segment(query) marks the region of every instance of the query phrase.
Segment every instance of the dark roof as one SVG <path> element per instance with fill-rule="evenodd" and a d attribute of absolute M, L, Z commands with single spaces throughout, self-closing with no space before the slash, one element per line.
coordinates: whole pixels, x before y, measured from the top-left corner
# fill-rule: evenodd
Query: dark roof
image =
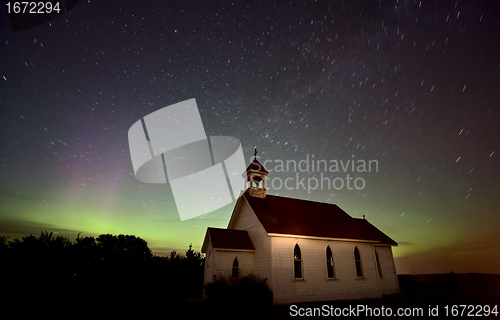
<path fill-rule="evenodd" d="M 209 234 L 211 243 L 213 248 L 224 249 L 235 249 L 250 250 L 254 250 L 254 247 L 246 230 L 239 230 L 227 229 L 213 228 L 209 227 L 206 232 Z"/>
<path fill-rule="evenodd" d="M 252 163 L 247 167 L 246 172 L 252 170 L 260 172 L 269 173 L 260 162 L 256 159 L 254 159 Z"/>
<path fill-rule="evenodd" d="M 320 237 L 350 239 L 368 240 L 390 245 L 396 245 L 398 244 L 366 220 L 364 219 L 353 218 L 336 205 L 332 204 L 316 202 L 270 195 L 266 195 L 266 198 L 259 198 L 250 196 L 247 191 L 242 195 L 246 198 L 267 233 L 287 234 Z"/>

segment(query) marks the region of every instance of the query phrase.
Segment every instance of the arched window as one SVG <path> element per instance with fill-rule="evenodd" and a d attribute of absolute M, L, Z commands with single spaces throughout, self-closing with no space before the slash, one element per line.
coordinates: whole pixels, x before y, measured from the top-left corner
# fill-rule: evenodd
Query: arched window
<path fill-rule="evenodd" d="M 377 250 L 375 248 L 375 254 L 377 269 L 379 277 L 381 278 L 383 277 L 382 275 L 382 271 L 379 258 Z"/>
<path fill-rule="evenodd" d="M 294 275 L 296 279 L 301 279 L 303 278 L 302 271 L 302 265 L 301 252 L 299 247 L 297 243 L 294 248 Z"/>
<path fill-rule="evenodd" d="M 238 261 L 236 256 L 233 262 L 232 271 L 232 278 L 238 278 L 239 270 L 239 266 Z"/>
<path fill-rule="evenodd" d="M 331 250 L 329 246 L 327 246 L 326 253 L 326 257 L 327 273 L 327 277 L 331 279 L 335 278 L 334 265 L 333 255 Z"/>
<path fill-rule="evenodd" d="M 357 247 L 355 247 L 354 252 L 354 256 L 356 272 L 356 277 L 361 278 L 363 277 L 362 263 L 359 251 Z"/>

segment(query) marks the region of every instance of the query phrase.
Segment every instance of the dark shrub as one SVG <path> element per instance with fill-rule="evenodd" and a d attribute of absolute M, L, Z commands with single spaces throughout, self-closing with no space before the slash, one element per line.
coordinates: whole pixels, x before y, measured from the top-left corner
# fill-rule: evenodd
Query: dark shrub
<path fill-rule="evenodd" d="M 223 304 L 225 307 L 230 306 L 237 308 L 252 306 L 253 310 L 263 309 L 272 305 L 272 295 L 266 283 L 267 278 L 263 280 L 253 275 L 249 275 L 242 278 L 232 279 L 227 279 L 221 276 L 213 282 L 206 285 L 205 288 L 205 293 L 208 297 L 208 302 L 216 304 Z"/>

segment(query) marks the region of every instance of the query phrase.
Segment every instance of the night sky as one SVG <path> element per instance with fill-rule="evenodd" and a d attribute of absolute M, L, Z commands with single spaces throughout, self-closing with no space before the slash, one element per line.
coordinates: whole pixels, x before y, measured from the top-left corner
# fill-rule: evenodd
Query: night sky
<path fill-rule="evenodd" d="M 269 179 L 312 179 L 346 177 L 346 173 L 320 170 L 277 172 L 276 161 L 317 159 L 342 161 L 377 160 L 378 171 L 347 173 L 366 182 L 361 190 L 293 187 L 267 190 L 271 194 L 337 204 L 353 217 L 365 218 L 400 244 L 393 249 L 398 273 L 500 272 L 500 122 L 500 2 L 487 1 L 323 1 L 260 2 L 172 1 L 88 1 L 81 1 L 71 12 L 40 26 L 13 34 L 4 9 L 0 14 L 0 199 L 0 233 L 13 239 L 47 230 L 74 239 L 76 235 L 133 234 L 146 240 L 156 255 L 185 251 L 192 242 L 194 250 L 200 250 L 207 226 L 226 228 L 234 204 L 189 220 L 180 221 L 169 184 L 145 184 L 134 177 L 127 136 L 130 126 L 152 112 L 181 101 L 196 98 L 207 136 L 233 136 L 241 141 L 248 166 L 256 146 L 261 163 L 268 159 Z"/>

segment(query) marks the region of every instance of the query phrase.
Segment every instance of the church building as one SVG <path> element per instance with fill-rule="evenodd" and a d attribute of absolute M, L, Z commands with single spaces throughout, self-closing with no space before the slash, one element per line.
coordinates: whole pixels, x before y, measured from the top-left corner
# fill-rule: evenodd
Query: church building
<path fill-rule="evenodd" d="M 245 179 L 245 189 L 238 198 L 227 228 L 207 228 L 202 250 L 206 255 L 205 262 L 204 285 L 221 278 L 232 279 L 251 274 L 265 280 L 273 296 L 273 304 L 288 304 L 306 302 L 379 298 L 385 295 L 400 293 L 392 250 L 397 243 L 363 218 L 353 218 L 336 205 L 270 195 L 266 195 L 266 177 L 269 172 L 255 158 L 243 175 Z"/>

